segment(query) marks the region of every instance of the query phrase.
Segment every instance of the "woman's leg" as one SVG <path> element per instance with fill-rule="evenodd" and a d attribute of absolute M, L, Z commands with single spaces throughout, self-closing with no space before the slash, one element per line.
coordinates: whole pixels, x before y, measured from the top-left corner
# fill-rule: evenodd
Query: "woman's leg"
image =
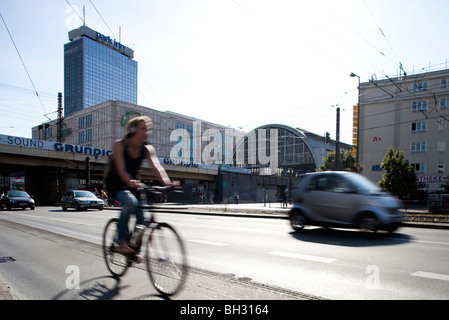
<path fill-rule="evenodd" d="M 118 229 L 118 236 L 116 240 L 117 243 L 125 243 L 129 241 L 129 230 L 128 226 L 131 214 L 135 213 L 139 221 L 139 216 L 140 214 L 136 212 L 136 206 L 138 205 L 138 201 L 134 195 L 130 191 L 126 190 L 122 190 L 117 193 L 116 198 L 122 205 L 122 210 L 119 218 Z M 143 218 L 143 211 L 142 216 Z"/>

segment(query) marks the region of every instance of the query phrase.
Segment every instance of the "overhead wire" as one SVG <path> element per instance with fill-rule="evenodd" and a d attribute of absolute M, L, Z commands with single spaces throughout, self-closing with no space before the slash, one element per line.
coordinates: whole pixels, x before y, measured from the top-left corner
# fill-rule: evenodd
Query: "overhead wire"
<path fill-rule="evenodd" d="M 83 23 L 85 25 L 86 25 L 85 20 L 84 18 L 80 16 L 78 12 L 74 8 L 68 0 L 66 0 L 67 3 L 71 8 L 74 12 L 80 19 Z"/>
<path fill-rule="evenodd" d="M 363 2 L 369 13 L 374 22 L 377 26 L 381 34 L 385 40 L 392 52 L 395 56 L 399 63 L 401 63 L 401 61 L 398 57 L 396 53 L 392 47 L 385 34 L 381 27 L 374 16 L 372 12 L 367 4 L 365 0 L 363 0 Z"/>
<path fill-rule="evenodd" d="M 114 33 L 109 26 L 105 20 L 102 16 L 100 12 L 97 9 L 93 3 L 92 0 L 89 0 L 89 1 L 98 14 L 105 24 L 115 38 L 116 40 L 117 38 Z"/>
<path fill-rule="evenodd" d="M 32 79 L 28 70 L 22 57 L 16 44 L 3 16 L 0 11 L 0 16 L 3 22 L 11 40 L 14 46 L 22 64 L 30 81 L 36 95 L 45 113 L 44 116 L 48 117 L 46 116 L 47 112 L 44 106 L 37 90 Z"/>

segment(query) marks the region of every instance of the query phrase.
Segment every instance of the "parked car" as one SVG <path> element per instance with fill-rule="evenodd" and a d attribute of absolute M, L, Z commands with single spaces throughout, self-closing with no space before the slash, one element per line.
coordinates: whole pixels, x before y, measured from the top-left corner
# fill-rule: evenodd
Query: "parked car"
<path fill-rule="evenodd" d="M 36 209 L 35 208 L 35 203 L 34 199 L 26 192 L 24 191 L 9 191 L 9 192 L 2 194 L 1 198 L 0 199 L 0 210 L 3 210 L 3 208 L 6 208 L 6 210 L 10 210 L 13 208 L 20 208 L 24 209 L 28 207 L 32 210 Z"/>
<path fill-rule="evenodd" d="M 400 211 L 401 203 L 396 197 L 384 192 L 378 187 L 366 178 L 359 174 L 350 172 L 318 172 L 301 175 L 296 183 L 296 187 L 292 192 L 293 207 L 289 213 L 291 226 L 295 230 L 301 230 L 306 225 L 315 225 L 327 227 L 355 228 L 373 231 L 382 230 L 393 232 L 400 226 L 404 218 L 404 214 Z"/>
<path fill-rule="evenodd" d="M 61 200 L 61 206 L 63 210 L 67 210 L 67 208 L 75 208 L 78 212 L 79 210 L 96 209 L 103 210 L 104 206 L 103 200 L 96 197 L 92 192 L 84 190 L 71 190 L 64 194 Z"/>

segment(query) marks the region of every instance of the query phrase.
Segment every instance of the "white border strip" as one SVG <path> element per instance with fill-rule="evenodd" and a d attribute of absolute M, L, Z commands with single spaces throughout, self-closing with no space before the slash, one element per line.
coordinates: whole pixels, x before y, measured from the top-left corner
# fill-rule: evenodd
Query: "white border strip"
<path fill-rule="evenodd" d="M 229 244 L 223 243 L 222 243 L 210 241 L 204 240 L 192 239 L 188 241 L 193 242 L 203 244 L 215 246 L 225 246 Z"/>
<path fill-rule="evenodd" d="M 337 259 L 323 257 L 307 255 L 295 253 L 278 251 L 274 251 L 269 253 L 270 254 L 280 256 L 293 258 L 311 261 L 327 263 L 331 263 L 336 261 Z"/>
<path fill-rule="evenodd" d="M 426 278 L 435 279 L 440 280 L 449 281 L 449 275 L 434 273 L 427 272 L 421 271 L 417 271 L 413 273 L 412 272 L 411 276 L 416 276 Z"/>

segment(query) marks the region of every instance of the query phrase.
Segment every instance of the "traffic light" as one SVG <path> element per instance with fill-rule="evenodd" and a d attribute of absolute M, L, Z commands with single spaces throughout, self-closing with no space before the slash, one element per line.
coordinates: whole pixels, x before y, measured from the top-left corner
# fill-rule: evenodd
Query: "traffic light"
<path fill-rule="evenodd" d="M 326 132 L 325 137 L 325 143 L 328 144 L 329 144 L 330 140 L 330 133 L 328 132 Z"/>

